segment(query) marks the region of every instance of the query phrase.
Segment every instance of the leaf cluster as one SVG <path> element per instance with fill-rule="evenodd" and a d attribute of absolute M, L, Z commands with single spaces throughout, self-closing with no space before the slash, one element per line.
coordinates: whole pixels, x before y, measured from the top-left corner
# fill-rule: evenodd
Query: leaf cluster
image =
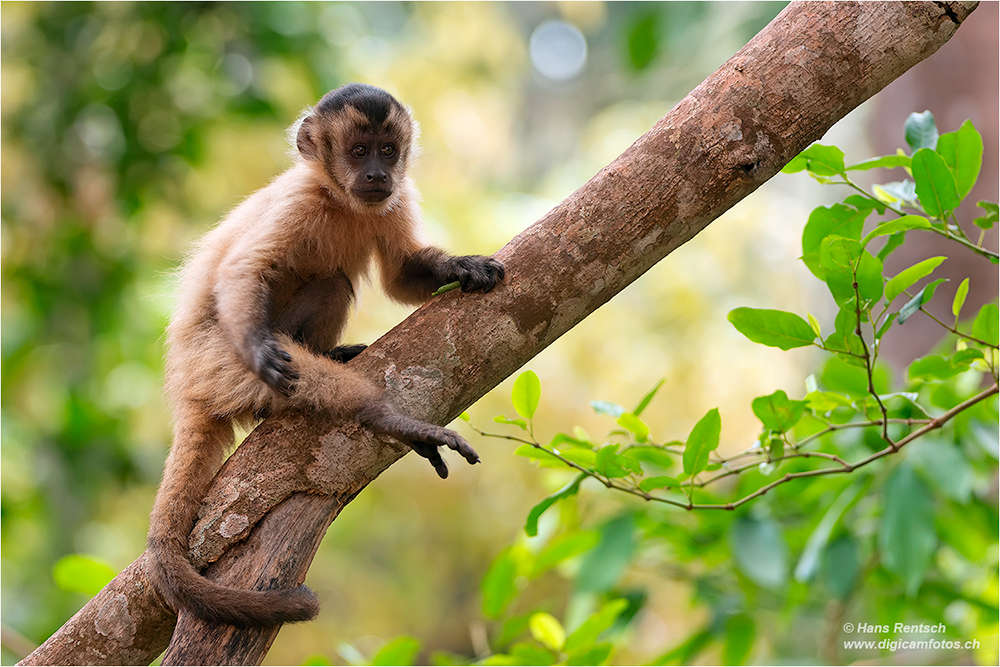
<path fill-rule="evenodd" d="M 746 661 L 761 634 L 772 634 L 749 613 L 751 602 L 766 606 L 797 589 L 811 589 L 844 609 L 851 598 L 887 600 L 918 602 L 925 617 L 940 618 L 950 599 L 973 605 L 982 623 L 996 623 L 996 602 L 962 593 L 962 577 L 940 564 L 942 556 L 971 564 L 983 561 L 985 544 L 996 544 L 995 530 L 986 529 L 997 510 L 982 493 L 982 484 L 996 469 L 998 310 L 995 303 L 967 313 L 968 278 L 962 281 L 951 304 L 952 321 L 944 322 L 926 310 L 943 280 L 932 275 L 947 257 L 933 257 L 888 276 L 883 264 L 911 233 L 935 233 L 996 263 L 996 253 L 967 237 L 955 214 L 979 174 L 983 142 L 970 121 L 953 133 L 939 134 L 929 113 L 910 115 L 905 128 L 911 155 L 903 151 L 848 166 L 838 147 L 813 145 L 788 165 L 786 172 L 805 171 L 822 183 L 844 184 L 856 191 L 837 204 L 812 211 L 802 234 L 802 259 L 812 274 L 826 285 L 836 315 L 830 332 L 813 315 L 744 307 L 729 312 L 730 323 L 753 342 L 786 350 L 813 346 L 828 356 L 797 398 L 781 389 L 751 401 L 761 429 L 751 446 L 732 456 L 719 454 L 722 417 L 718 409 L 707 410 L 684 440 L 657 440 L 643 417 L 664 381 L 649 390 L 631 410 L 610 401 L 592 401 L 592 410 L 614 421 L 605 438 L 595 439 L 578 427 L 543 440 L 535 434 L 534 421 L 542 397 L 541 382 L 531 370 L 516 378 L 511 399 L 517 416 L 495 418 L 515 433 L 478 433 L 517 443 L 515 453 L 544 468 L 567 471 L 566 484 L 535 504 L 524 523 L 529 543 L 544 542 L 538 553 L 518 543 L 499 556 L 483 583 L 484 615 L 501 622 L 505 638 L 513 628 L 502 618 L 537 574 L 535 563 L 551 550 L 568 555 L 562 570 L 574 579 L 574 596 L 590 590 L 610 592 L 643 549 L 664 542 L 673 556 L 666 560 L 682 579 L 698 581 L 694 599 L 711 606 L 710 622 L 652 664 L 685 664 L 715 644 L 728 665 Z M 487 660 L 488 664 L 577 664 L 567 651 L 565 626 L 548 611 L 535 609 L 514 617 L 531 639 Z M 879 359 L 886 333 L 902 326 L 918 312 L 933 319 L 949 336 L 936 351 L 911 362 L 898 386 Z M 590 530 L 577 526 L 580 498 L 595 485 L 648 502 Z M 862 190 L 851 178 L 852 171 L 903 168 L 908 178 Z M 972 222 L 983 232 L 997 223 L 996 204 L 978 202 L 985 214 Z M 785 604 L 810 606 L 802 590 Z M 735 573 L 742 596 L 730 594 Z"/>

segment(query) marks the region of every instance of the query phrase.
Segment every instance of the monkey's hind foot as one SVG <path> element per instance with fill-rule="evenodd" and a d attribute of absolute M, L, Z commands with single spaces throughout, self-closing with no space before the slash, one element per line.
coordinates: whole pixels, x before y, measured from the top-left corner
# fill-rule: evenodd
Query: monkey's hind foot
<path fill-rule="evenodd" d="M 390 435 L 408 445 L 418 454 L 428 460 L 442 479 L 448 477 L 448 469 L 439 451 L 439 446 L 445 446 L 461 454 L 470 465 L 480 462 L 480 457 L 467 441 L 457 433 L 439 426 L 415 419 L 400 412 L 388 403 L 383 402 L 370 405 L 359 412 L 357 418 L 360 423 L 378 432 Z"/>
<path fill-rule="evenodd" d="M 477 464 L 480 460 L 479 456 L 466 440 L 456 433 L 447 429 L 424 423 L 420 433 L 411 439 L 404 440 L 415 452 L 429 461 L 441 479 L 445 479 L 448 475 L 448 469 L 441 456 L 438 447 L 443 445 L 461 454 L 469 464 Z"/>
<path fill-rule="evenodd" d="M 341 363 L 346 363 L 362 352 L 368 346 L 364 344 L 352 344 L 339 346 L 322 354 L 332 360 Z"/>

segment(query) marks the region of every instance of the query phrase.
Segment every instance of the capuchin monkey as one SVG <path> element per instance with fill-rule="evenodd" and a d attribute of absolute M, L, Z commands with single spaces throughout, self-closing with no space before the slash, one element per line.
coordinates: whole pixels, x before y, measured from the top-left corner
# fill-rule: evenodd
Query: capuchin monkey
<path fill-rule="evenodd" d="M 437 447 L 451 447 L 473 465 L 480 458 L 463 438 L 450 430 L 406 416 L 383 398 L 382 391 L 344 364 L 365 348 L 364 344 L 337 347 L 357 285 L 374 257 L 384 289 L 391 298 L 407 304 L 422 304 L 440 286 L 457 280 L 464 291 L 490 291 L 504 278 L 504 267 L 494 259 L 481 256 L 454 257 L 422 241 L 419 196 L 406 170 L 415 152 L 416 125 L 407 109 L 388 93 L 370 85 L 351 84 L 327 93 L 303 118 L 297 130 L 295 164 L 267 186 L 251 195 L 206 235 L 182 271 L 179 305 L 167 329 L 166 391 L 175 411 L 174 439 L 152 512 L 148 540 L 151 581 L 174 610 L 184 609 L 207 621 L 242 626 L 267 626 L 310 619 L 319 611 L 314 594 L 303 586 L 290 590 L 251 591 L 220 586 L 201 576 L 188 559 L 188 540 L 204 497 L 234 438 L 233 424 L 250 425 L 262 416 L 290 408 L 321 411 L 396 438 L 427 459 L 442 479 L 449 473 Z"/>

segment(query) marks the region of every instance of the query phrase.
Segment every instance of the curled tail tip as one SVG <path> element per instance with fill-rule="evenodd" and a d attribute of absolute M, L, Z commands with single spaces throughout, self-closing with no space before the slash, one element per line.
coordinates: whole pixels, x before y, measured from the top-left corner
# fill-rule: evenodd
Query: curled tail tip
<path fill-rule="evenodd" d="M 171 544 L 150 540 L 151 563 L 148 571 L 153 585 L 171 608 L 178 612 L 184 610 L 205 621 L 242 627 L 271 627 L 287 623 L 312 620 L 319 612 L 319 603 L 315 594 L 304 584 L 292 589 L 260 591 L 234 588 L 215 583 L 201 575 L 180 551 Z"/>
<path fill-rule="evenodd" d="M 299 622 L 311 620 L 318 615 L 320 608 L 317 597 L 313 591 L 304 585 L 291 590 L 278 592 L 287 605 L 284 613 L 285 619 L 281 622 Z"/>

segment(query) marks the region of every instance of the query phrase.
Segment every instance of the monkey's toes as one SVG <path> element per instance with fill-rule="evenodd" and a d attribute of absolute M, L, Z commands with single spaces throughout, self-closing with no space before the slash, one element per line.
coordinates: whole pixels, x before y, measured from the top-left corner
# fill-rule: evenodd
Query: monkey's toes
<path fill-rule="evenodd" d="M 469 464 L 475 464 L 479 462 L 480 458 L 478 454 L 464 438 L 452 431 L 446 431 L 446 435 L 444 444 L 464 457 Z"/>

